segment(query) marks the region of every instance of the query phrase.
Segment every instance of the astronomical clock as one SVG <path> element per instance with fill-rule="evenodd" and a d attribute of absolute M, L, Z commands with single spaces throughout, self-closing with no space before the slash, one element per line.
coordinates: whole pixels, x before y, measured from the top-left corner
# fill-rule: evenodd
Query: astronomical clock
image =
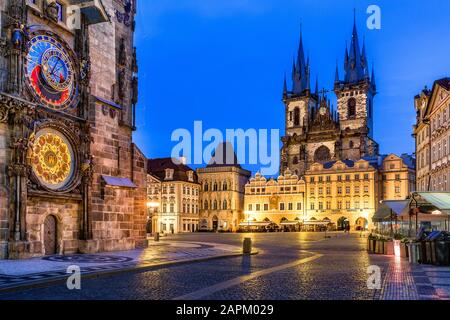
<path fill-rule="evenodd" d="M 26 88 L 30 96 L 41 108 L 41 118 L 35 122 L 34 129 L 30 136 L 27 158 L 31 173 L 30 178 L 32 186 L 37 189 L 53 193 L 72 191 L 79 183 L 78 174 L 79 168 L 79 149 L 80 143 L 79 139 L 80 129 L 79 124 L 64 115 L 71 113 L 78 107 L 79 97 L 79 81 L 80 69 L 76 58 L 70 47 L 59 37 L 50 31 L 34 30 L 28 34 L 26 46 L 25 58 L 23 64 Z"/>
<path fill-rule="evenodd" d="M 27 46 L 26 59 L 24 65 L 25 78 L 30 91 L 37 101 L 50 108 L 57 110 L 65 110 L 76 106 L 78 99 L 78 78 L 77 73 L 79 68 L 71 50 L 64 42 L 51 32 L 47 31 L 38 31 L 30 34 Z"/>

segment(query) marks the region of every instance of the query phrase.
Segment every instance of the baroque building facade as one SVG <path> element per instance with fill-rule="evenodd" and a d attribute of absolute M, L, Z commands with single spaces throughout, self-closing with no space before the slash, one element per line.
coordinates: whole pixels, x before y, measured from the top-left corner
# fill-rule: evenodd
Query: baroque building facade
<path fill-rule="evenodd" d="M 239 164 L 232 145 L 229 143 L 221 143 L 216 149 L 210 163 L 204 168 L 197 169 L 199 181 L 202 187 L 201 198 L 200 223 L 200 229 L 204 231 L 236 231 L 244 216 L 244 204 L 245 186 L 252 174 L 248 171 L 243 169 Z"/>
<path fill-rule="evenodd" d="M 306 173 L 304 177 L 299 177 L 287 169 L 285 173 L 276 179 L 268 179 L 258 174 L 246 184 L 245 205 L 245 212 L 246 218 L 240 223 L 242 228 L 271 223 L 281 226 L 290 227 L 295 225 L 308 227 L 307 230 L 315 230 L 311 227 L 326 226 L 342 230 L 348 226 L 353 230 L 369 230 L 373 228 L 372 218 L 379 207 L 380 201 L 397 200 L 405 200 L 415 188 L 415 172 L 414 157 L 407 155 L 398 156 L 389 154 L 389 156 L 369 157 L 357 161 L 349 160 L 341 160 L 324 163 L 314 163 Z"/>
<path fill-rule="evenodd" d="M 415 97 L 415 107 L 417 118 L 413 133 L 416 141 L 417 169 L 417 191 L 450 191 L 450 172 L 449 168 L 450 156 L 450 78 L 443 78 L 435 81 L 432 90 L 424 89 L 420 94 Z"/>
<path fill-rule="evenodd" d="M 88 253 L 103 251 L 124 250 L 146 246 L 146 162 L 144 156 L 131 140 L 134 129 L 134 111 L 137 101 L 137 61 L 133 41 L 136 1 L 122 0 L 82 1 L 0 0 L 1 16 L 0 103 L 0 258 L 23 258 L 53 254 Z M 70 16 L 68 8 L 75 9 L 75 17 Z M 80 23 L 73 24 L 73 17 Z"/>
<path fill-rule="evenodd" d="M 183 163 L 177 164 L 173 162 L 171 158 L 164 158 L 160 159 L 152 159 L 148 160 L 147 194 L 148 206 L 151 222 L 151 233 L 163 233 L 170 234 L 195 232 L 199 230 L 200 196 L 200 186 L 196 172 Z"/>

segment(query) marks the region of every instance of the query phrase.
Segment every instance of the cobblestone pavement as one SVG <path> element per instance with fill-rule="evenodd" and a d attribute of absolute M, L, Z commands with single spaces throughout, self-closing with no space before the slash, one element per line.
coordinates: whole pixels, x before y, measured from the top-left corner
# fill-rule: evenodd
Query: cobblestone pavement
<path fill-rule="evenodd" d="M 191 261 L 195 261 L 212 258 L 240 255 L 242 251 L 240 247 L 224 244 L 206 243 L 179 241 L 163 241 L 159 242 L 150 242 L 150 246 L 146 249 L 121 252 L 85 255 L 52 256 L 27 260 L 13 261 L 0 261 L 0 291 L 21 286 L 45 282 L 57 279 L 64 279 L 68 277 L 67 272 L 67 268 L 71 266 L 79 266 L 83 275 L 89 275 L 103 273 L 109 273 L 125 269 L 129 270 L 146 268 Z"/>
<path fill-rule="evenodd" d="M 246 256 L 192 263 L 140 272 L 125 273 L 93 279 L 82 279 L 82 291 L 69 291 L 64 284 L 9 293 L 0 294 L 0 299 L 22 299 L 47 300 L 58 299 L 85 300 L 108 299 L 155 300 L 186 299 L 213 300 L 219 299 L 230 300 L 257 300 L 261 299 L 276 300 L 327 300 L 420 299 L 440 299 L 448 297 L 450 268 L 439 268 L 419 266 L 410 267 L 406 262 L 379 255 L 369 255 L 366 251 L 366 239 L 357 234 L 348 235 L 332 234 L 330 238 L 324 238 L 324 234 L 302 233 L 287 233 L 283 234 L 200 234 L 172 236 L 171 240 L 190 242 L 208 242 L 229 245 L 241 245 L 244 237 L 251 237 L 260 254 L 252 256 Z M 382 272 L 382 281 L 381 290 L 371 290 L 367 288 L 368 266 L 378 265 Z"/>

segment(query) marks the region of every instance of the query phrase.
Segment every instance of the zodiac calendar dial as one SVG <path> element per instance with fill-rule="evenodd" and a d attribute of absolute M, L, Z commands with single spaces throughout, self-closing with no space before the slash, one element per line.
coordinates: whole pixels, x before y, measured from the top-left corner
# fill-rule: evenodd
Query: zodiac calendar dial
<path fill-rule="evenodd" d="M 76 71 L 76 63 L 70 50 L 62 40 L 58 40 L 57 37 L 47 32 L 33 34 L 28 44 L 28 49 L 25 62 L 25 67 L 26 79 L 33 94 L 39 102 L 55 110 L 64 110 L 76 105 L 78 94 L 78 89 Z"/>
<path fill-rule="evenodd" d="M 31 165 L 34 173 L 40 182 L 49 189 L 56 190 L 65 187 L 72 179 L 74 171 L 74 153 L 71 145 L 64 135 L 55 130 L 49 129 L 45 129 L 38 132 L 35 137 L 33 147 L 30 153 L 29 157 L 31 161 Z"/>

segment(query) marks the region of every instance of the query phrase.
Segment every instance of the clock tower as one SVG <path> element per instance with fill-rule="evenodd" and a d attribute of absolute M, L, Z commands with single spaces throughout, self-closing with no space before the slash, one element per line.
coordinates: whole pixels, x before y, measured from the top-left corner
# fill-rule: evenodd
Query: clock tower
<path fill-rule="evenodd" d="M 134 111 L 137 101 L 137 69 L 136 52 L 133 46 L 134 20 L 136 0 L 73 1 L 69 0 L 0 0 L 1 19 L 0 56 L 0 189 L 0 258 L 17 259 L 56 254 L 88 253 L 132 249 L 146 245 L 146 231 L 145 187 L 146 167 L 145 157 L 132 142 L 132 134 L 135 129 Z"/>

